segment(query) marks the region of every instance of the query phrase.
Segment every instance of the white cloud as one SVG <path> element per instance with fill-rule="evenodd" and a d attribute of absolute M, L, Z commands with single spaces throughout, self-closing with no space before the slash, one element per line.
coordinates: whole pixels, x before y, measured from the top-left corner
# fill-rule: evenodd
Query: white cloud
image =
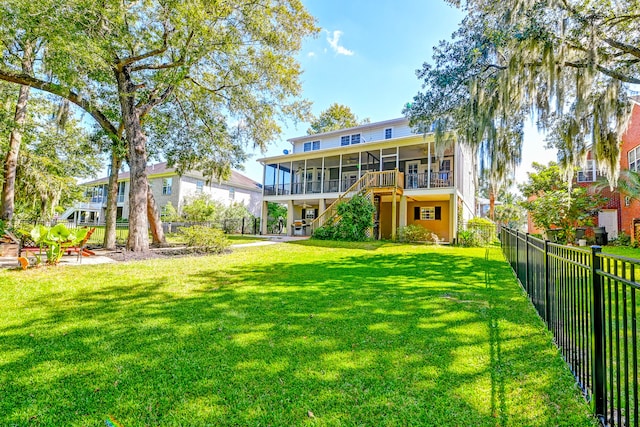
<path fill-rule="evenodd" d="M 310 52 L 306 55 L 309 57 L 315 57 L 316 55 L 316 53 L 312 51 L 313 52 Z"/>
<path fill-rule="evenodd" d="M 339 43 L 341 35 L 343 34 L 342 31 L 338 30 L 333 31 L 333 33 L 327 30 L 325 30 L 328 35 L 327 40 L 333 51 L 337 54 L 341 55 L 352 56 L 354 52 L 340 45 Z"/>

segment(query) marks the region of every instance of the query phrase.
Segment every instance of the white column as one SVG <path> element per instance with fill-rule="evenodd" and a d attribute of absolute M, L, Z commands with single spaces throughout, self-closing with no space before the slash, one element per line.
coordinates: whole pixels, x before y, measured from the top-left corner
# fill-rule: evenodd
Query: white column
<path fill-rule="evenodd" d="M 287 235 L 292 236 L 293 234 L 294 207 L 292 199 L 287 202 Z"/>
<path fill-rule="evenodd" d="M 343 155 L 341 154 L 340 153 L 339 166 L 339 181 L 338 192 L 340 193 L 343 191 L 342 188 L 343 173 L 342 172 L 342 159 Z"/>
<path fill-rule="evenodd" d="M 400 197 L 399 216 L 399 226 L 402 227 L 406 227 L 407 225 L 407 198 L 404 194 Z"/>
<path fill-rule="evenodd" d="M 450 198 L 450 210 L 453 214 L 449 217 L 454 219 L 451 221 L 449 229 L 451 234 L 450 237 L 450 242 L 452 243 L 454 238 L 456 238 L 458 230 L 458 212 L 456 200 L 456 195 L 451 193 Z"/>
<path fill-rule="evenodd" d="M 321 179 L 320 185 L 321 185 L 320 193 L 324 193 L 325 171 L 325 158 L 323 155 L 322 160 Z"/>
<path fill-rule="evenodd" d="M 322 198 L 320 199 L 319 200 L 319 214 L 317 215 L 321 215 L 326 209 L 326 199 Z"/>
<path fill-rule="evenodd" d="M 397 237 L 397 223 L 398 225 L 397 218 L 397 195 L 395 187 L 394 188 L 392 194 L 392 219 L 391 228 L 392 226 L 391 234 L 391 238 L 394 242 L 395 241 Z"/>
<path fill-rule="evenodd" d="M 303 194 L 306 194 L 307 180 L 307 160 L 306 158 L 304 163 L 303 178 Z"/>
<path fill-rule="evenodd" d="M 431 142 L 429 142 L 428 145 L 428 165 L 427 172 L 428 170 L 427 181 L 427 188 L 431 188 Z"/>
<path fill-rule="evenodd" d="M 268 202 L 264 201 L 262 202 L 261 215 L 261 234 L 264 235 L 268 234 L 268 229 L 267 225 L 268 219 Z"/>

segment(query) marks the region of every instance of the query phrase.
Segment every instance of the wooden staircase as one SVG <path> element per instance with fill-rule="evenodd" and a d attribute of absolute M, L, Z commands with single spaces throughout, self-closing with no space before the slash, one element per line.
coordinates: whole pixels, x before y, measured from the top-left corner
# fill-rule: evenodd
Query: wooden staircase
<path fill-rule="evenodd" d="M 350 187 L 344 192 L 315 219 L 310 225 L 312 234 L 318 228 L 330 224 L 334 224 L 340 220 L 337 210 L 338 205 L 356 195 L 363 195 L 372 199 L 374 195 L 388 193 L 396 192 L 396 194 L 402 194 L 403 190 L 403 173 L 396 170 L 391 171 L 369 172 L 366 173 Z"/>

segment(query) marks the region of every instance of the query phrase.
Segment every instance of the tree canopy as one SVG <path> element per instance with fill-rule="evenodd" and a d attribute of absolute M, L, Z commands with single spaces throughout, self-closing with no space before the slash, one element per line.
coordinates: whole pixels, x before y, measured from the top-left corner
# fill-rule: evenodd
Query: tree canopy
<path fill-rule="evenodd" d="M 530 213 L 533 223 L 539 228 L 544 230 L 551 229 L 560 229 L 560 238 L 567 242 L 572 242 L 575 234 L 575 227 L 593 225 L 594 217 L 607 200 L 596 192 L 583 187 L 574 187 L 570 188 L 562 178 L 562 173 L 557 163 L 551 162 L 547 165 L 534 162 L 532 166 L 535 171 L 528 173 L 528 181 L 519 186 L 522 194 L 528 199 L 520 204 Z"/>
<path fill-rule="evenodd" d="M 307 131 L 308 136 L 309 135 L 321 133 L 348 128 L 354 127 L 362 124 L 369 123 L 368 117 L 360 121 L 348 106 L 334 103 L 325 110 L 322 111 L 319 116 L 312 119 L 310 127 Z"/>
<path fill-rule="evenodd" d="M 589 144 L 601 168 L 614 182 L 619 166 L 619 140 L 625 129 L 630 112 L 630 104 L 627 95 L 628 83 L 640 83 L 640 35 L 635 27 L 640 10 L 640 4 L 632 0 L 614 2 L 585 0 L 567 1 L 544 0 L 538 1 L 507 0 L 502 2 L 479 0 L 456 1 L 450 0 L 451 4 L 465 8 L 467 15 L 450 42 L 442 42 L 434 51 L 434 65 L 425 64 L 418 76 L 424 80 L 424 93 L 418 94 L 406 112 L 414 126 L 427 131 L 435 123 L 436 135 L 454 129 L 465 142 L 478 146 L 482 140 L 493 140 L 500 152 L 499 135 L 519 130 L 527 115 L 536 117 L 540 128 L 550 132 L 549 143 L 561 152 L 561 166 L 567 170 L 583 161 Z"/>
<path fill-rule="evenodd" d="M 0 80 L 37 88 L 65 98 L 90 114 L 124 155 L 129 166 L 131 181 L 128 249 L 139 251 L 148 249 L 146 210 L 148 185 L 145 170 L 147 157 L 162 152 L 178 170 L 196 169 L 210 175 L 225 175 L 230 167 L 243 160 L 245 146 L 252 145 L 263 149 L 279 135 L 278 117 L 305 119 L 309 104 L 300 100 L 300 68 L 294 57 L 303 38 L 318 31 L 313 20 L 299 0 L 228 1 L 223 3 L 200 0 L 186 2 L 153 0 L 143 2 L 80 0 L 25 2 L 21 0 L 6 0 L 0 14 L 0 37 L 3 41 Z M 23 46 L 15 41 L 27 34 L 39 63 L 29 73 L 16 66 L 16 61 Z"/>

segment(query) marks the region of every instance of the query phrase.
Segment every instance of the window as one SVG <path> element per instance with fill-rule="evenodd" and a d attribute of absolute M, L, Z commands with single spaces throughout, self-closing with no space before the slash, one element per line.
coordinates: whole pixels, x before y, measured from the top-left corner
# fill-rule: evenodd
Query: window
<path fill-rule="evenodd" d="M 385 131 L 385 139 L 391 139 L 392 137 L 392 128 L 386 128 Z"/>
<path fill-rule="evenodd" d="M 122 203 L 124 202 L 125 192 L 125 182 L 119 182 L 118 185 L 118 194 L 117 201 L 118 203 Z"/>
<path fill-rule="evenodd" d="M 441 206 L 428 206 L 426 207 L 414 207 L 414 220 L 441 220 Z"/>
<path fill-rule="evenodd" d="M 162 194 L 165 195 L 171 195 L 172 193 L 172 178 L 165 178 L 163 179 L 163 183 Z"/>
<path fill-rule="evenodd" d="M 320 141 L 313 141 L 311 142 L 305 142 L 304 145 L 303 151 L 306 152 L 313 150 L 315 151 L 320 149 Z M 347 140 L 347 144 L 341 144 L 344 145 L 348 145 L 348 141 Z"/>
<path fill-rule="evenodd" d="M 450 171 L 451 169 L 451 160 L 449 159 L 444 159 L 446 160 L 442 160 L 440 170 L 443 171 Z"/>
<path fill-rule="evenodd" d="M 578 172 L 577 182 L 591 182 L 595 181 L 596 177 L 595 164 L 594 160 L 588 160 L 584 168 Z"/>
<path fill-rule="evenodd" d="M 629 196 L 625 196 L 624 201 L 626 207 L 629 207 L 631 203 L 631 198 Z"/>
<path fill-rule="evenodd" d="M 198 193 L 202 193 L 203 191 L 204 186 L 204 182 L 200 180 L 199 179 L 196 183 L 196 192 Z"/>
<path fill-rule="evenodd" d="M 234 200 L 235 198 L 235 189 L 233 188 L 229 188 L 229 200 Z"/>
<path fill-rule="evenodd" d="M 433 207 L 421 207 L 420 210 L 420 219 L 423 220 L 434 220 L 435 218 L 435 208 Z"/>
<path fill-rule="evenodd" d="M 640 169 L 640 146 L 638 146 L 628 152 L 629 170 L 635 171 L 639 171 Z"/>
<path fill-rule="evenodd" d="M 350 136 L 342 136 L 341 139 L 341 146 L 345 146 L 351 144 L 359 144 L 361 141 L 361 134 L 354 134 Z"/>

